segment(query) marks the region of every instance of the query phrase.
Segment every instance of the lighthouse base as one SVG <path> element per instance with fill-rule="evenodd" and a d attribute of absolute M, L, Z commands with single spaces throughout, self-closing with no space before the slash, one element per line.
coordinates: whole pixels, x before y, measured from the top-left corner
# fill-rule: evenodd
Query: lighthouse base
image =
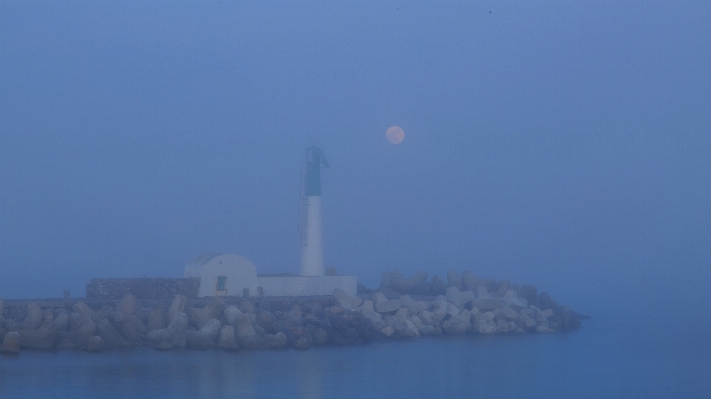
<path fill-rule="evenodd" d="M 257 276 L 258 284 L 263 290 L 264 296 L 303 296 L 332 295 L 335 288 L 340 289 L 351 295 L 357 295 L 357 276 L 349 276 L 341 275 L 339 276 Z"/>

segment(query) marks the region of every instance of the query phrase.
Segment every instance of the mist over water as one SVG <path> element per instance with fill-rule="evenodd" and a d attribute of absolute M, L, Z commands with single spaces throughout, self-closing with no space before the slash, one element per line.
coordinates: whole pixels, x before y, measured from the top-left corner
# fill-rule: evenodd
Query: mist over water
<path fill-rule="evenodd" d="M 408 277 L 420 269 L 442 276 L 450 269 L 537 286 L 559 302 L 595 318 L 594 327 L 611 335 L 591 340 L 607 350 L 614 334 L 631 336 L 656 327 L 664 342 L 677 340 L 685 356 L 709 351 L 707 283 L 711 276 L 711 5 L 704 1 L 624 3 L 466 2 L 179 2 L 97 3 L 4 1 L 0 3 L 0 298 L 59 298 L 65 288 L 83 297 L 86 283 L 93 277 L 182 277 L 184 265 L 202 253 L 236 253 L 251 259 L 259 273 L 298 272 L 300 243 L 297 233 L 301 166 L 307 146 L 319 145 L 332 166 L 322 171 L 325 262 L 375 288 L 383 271 L 399 269 Z M 691 370 L 708 366 L 708 356 L 687 363 L 679 359 L 629 379 L 654 385 L 655 378 L 685 365 Z M 647 394 L 622 381 L 603 392 L 596 381 L 582 379 L 589 391 L 562 390 L 585 398 L 585 392 Z M 668 391 L 681 384 L 708 390 L 692 371 L 660 383 Z M 537 337 L 546 353 L 591 327 L 584 323 L 581 331 L 561 337 Z M 665 362 L 664 353 L 640 350 L 629 364 Z M 533 385 L 551 362 L 534 356 L 535 372 L 522 371 Z M 405 141 L 393 146 L 384 135 L 393 124 L 404 128 Z M 61 353 L 47 361 L 83 364 L 83 355 Z M 424 358 L 438 343 L 432 341 L 419 348 Z M 335 348 L 312 356 L 343 356 Z M 493 363 L 505 373 L 514 363 Z M 228 355 L 189 353 L 194 358 Z M 626 360 L 613 359 L 622 371 Z"/>

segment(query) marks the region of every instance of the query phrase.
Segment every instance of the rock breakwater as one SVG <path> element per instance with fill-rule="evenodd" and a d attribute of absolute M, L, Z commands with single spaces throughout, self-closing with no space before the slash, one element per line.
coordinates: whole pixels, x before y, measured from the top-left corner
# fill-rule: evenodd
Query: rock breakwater
<path fill-rule="evenodd" d="M 178 295 L 171 300 L 140 300 L 130 293 L 117 301 L 65 300 L 19 301 L 0 301 L 0 353 L 15 356 L 25 349 L 51 350 L 70 349 L 98 352 L 103 350 L 149 347 L 161 350 L 189 349 L 202 350 L 215 348 L 228 351 L 291 348 L 306 350 L 314 346 L 358 344 L 379 339 L 401 339 L 432 335 L 534 333 L 549 333 L 579 328 L 582 317 L 565 306 L 560 306 L 545 293 L 538 293 L 535 287 L 513 285 L 505 280 L 480 279 L 470 273 L 448 272 L 446 281 L 436 276 L 428 283 L 426 272 L 420 272 L 407 280 L 398 271 L 383 274 L 381 286 L 376 290 L 361 289 L 359 295 L 353 296 L 339 290 L 334 291 L 333 296 L 311 297 L 271 297 L 255 298 L 220 297 L 196 299 Z"/>

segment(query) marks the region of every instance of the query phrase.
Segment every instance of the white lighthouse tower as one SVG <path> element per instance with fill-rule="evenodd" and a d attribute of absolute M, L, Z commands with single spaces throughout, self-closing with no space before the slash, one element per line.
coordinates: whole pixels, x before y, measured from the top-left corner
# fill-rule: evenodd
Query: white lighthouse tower
<path fill-rule="evenodd" d="M 307 149 L 301 208 L 301 225 L 300 229 L 302 246 L 300 276 L 324 276 L 323 244 L 320 171 L 321 167 L 328 168 L 329 166 L 321 150 L 315 145 Z"/>

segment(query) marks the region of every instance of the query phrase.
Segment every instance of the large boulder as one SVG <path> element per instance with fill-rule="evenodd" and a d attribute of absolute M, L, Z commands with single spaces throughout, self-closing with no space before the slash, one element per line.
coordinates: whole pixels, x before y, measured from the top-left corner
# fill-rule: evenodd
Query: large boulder
<path fill-rule="evenodd" d="M 117 310 L 121 311 L 128 315 L 132 315 L 136 313 L 138 303 L 137 298 L 133 295 L 129 293 L 125 295 L 117 307 Z"/>
<path fill-rule="evenodd" d="M 273 313 L 267 310 L 262 310 L 258 315 L 256 320 L 256 324 L 260 326 L 267 333 L 272 331 L 272 326 L 276 319 Z"/>
<path fill-rule="evenodd" d="M 57 334 L 56 326 L 51 324 L 47 327 L 41 327 L 36 330 L 18 330 L 21 347 L 36 349 L 53 349 Z"/>
<path fill-rule="evenodd" d="M 466 290 L 475 291 L 476 291 L 477 283 L 477 277 L 472 273 L 468 271 L 466 271 L 462 273 L 461 278 L 462 289 Z"/>
<path fill-rule="evenodd" d="M 129 318 L 126 322 L 122 323 L 119 327 L 121 335 L 122 336 L 133 345 L 141 345 L 147 342 L 146 341 L 145 332 L 147 332 L 147 329 L 144 325 L 142 329 L 143 333 L 139 331 L 139 328 L 135 322 Z M 135 317 L 135 314 L 130 316 L 131 317 Z M 140 323 L 140 320 L 136 319 L 139 323 Z"/>
<path fill-rule="evenodd" d="M 333 295 L 341 307 L 348 310 L 355 310 L 359 306 L 360 306 L 363 300 L 358 296 L 353 296 L 338 288 L 334 288 Z"/>
<path fill-rule="evenodd" d="M 294 344 L 294 349 L 301 350 L 307 350 L 311 348 L 312 344 L 310 335 L 306 334 L 305 334 L 298 338 Z"/>
<path fill-rule="evenodd" d="M 248 300 L 246 301 L 242 301 L 239 305 L 239 309 L 244 313 L 249 313 L 256 314 L 254 302 Z"/>
<path fill-rule="evenodd" d="M 406 292 L 409 285 L 408 280 L 403 277 L 402 273 L 397 272 L 390 281 L 389 287 L 402 294 Z"/>
<path fill-rule="evenodd" d="M 288 340 L 287 335 L 283 332 L 278 332 L 275 334 L 269 334 L 265 336 L 265 344 L 267 348 L 272 349 L 282 349 L 286 348 L 288 344 Z"/>
<path fill-rule="evenodd" d="M 500 297 L 504 296 L 509 289 L 511 285 L 510 281 L 506 279 L 501 279 L 498 283 L 494 291 L 494 294 L 496 297 Z"/>
<path fill-rule="evenodd" d="M 388 313 L 396 311 L 401 307 L 401 303 L 399 299 L 394 299 L 392 300 L 388 300 L 380 302 L 374 304 L 374 311 L 381 313 Z"/>
<path fill-rule="evenodd" d="M 446 294 L 447 300 L 456 306 L 461 308 L 470 302 L 474 301 L 476 296 L 472 291 L 468 291 L 460 292 L 458 288 L 452 286 L 447 288 Z"/>
<path fill-rule="evenodd" d="M 75 312 L 86 315 L 92 316 L 96 312 L 84 302 L 82 301 L 78 301 L 73 307 L 74 312 Z"/>
<path fill-rule="evenodd" d="M 538 295 L 537 300 L 538 306 L 539 304 L 540 309 L 544 310 L 549 309 L 553 310 L 554 313 L 558 313 L 559 309 L 558 303 L 552 299 L 548 293 L 543 292 Z"/>
<path fill-rule="evenodd" d="M 430 295 L 444 295 L 446 291 L 448 285 L 440 276 L 436 275 L 432 277 L 431 282 L 429 287 L 430 289 Z"/>
<path fill-rule="evenodd" d="M 184 313 L 187 302 L 187 298 L 182 295 L 176 295 L 169 309 L 168 310 L 168 314 L 167 323 L 170 324 L 174 318 L 178 313 Z"/>
<path fill-rule="evenodd" d="M 449 288 L 450 287 L 455 287 L 458 289 L 462 288 L 461 287 L 461 278 L 457 272 L 453 270 L 449 270 L 446 275 Z"/>
<path fill-rule="evenodd" d="M 234 351 L 239 350 L 239 346 L 236 340 L 235 332 L 233 326 L 228 325 L 224 325 L 221 329 L 217 341 L 217 346 L 224 350 L 230 351 Z"/>
<path fill-rule="evenodd" d="M 324 345 L 328 343 L 329 339 L 328 332 L 321 328 L 317 328 L 312 334 L 313 341 L 313 345 Z"/>
<path fill-rule="evenodd" d="M 5 354 L 14 355 L 19 354 L 21 346 L 20 343 L 20 337 L 18 332 L 9 332 L 4 335 L 4 339 L 0 348 L 0 353 Z"/>
<path fill-rule="evenodd" d="M 472 302 L 472 306 L 478 309 L 483 312 L 489 311 L 497 308 L 501 305 L 498 299 L 488 298 L 490 299 L 477 299 Z"/>
<path fill-rule="evenodd" d="M 530 284 L 525 284 L 521 287 L 521 291 L 519 297 L 528 301 L 529 304 L 535 304 L 537 300 L 537 296 L 538 296 L 536 287 Z"/>
<path fill-rule="evenodd" d="M 162 329 L 166 327 L 165 315 L 163 309 L 158 308 L 156 309 L 151 309 L 148 316 L 147 322 L 147 326 L 146 326 L 149 331 Z"/>
<path fill-rule="evenodd" d="M 174 316 L 172 320 L 165 329 L 149 331 L 147 334 L 147 338 L 155 345 L 162 349 L 181 348 L 185 346 L 185 332 L 188 325 L 188 318 L 186 314 L 178 311 Z"/>
<path fill-rule="evenodd" d="M 236 327 L 238 318 L 244 314 L 237 306 L 233 305 L 230 305 L 225 308 L 224 313 L 225 318 L 228 324 L 234 326 L 232 327 Z"/>
<path fill-rule="evenodd" d="M 19 328 L 21 330 L 37 330 L 41 326 L 44 319 L 44 314 L 41 308 L 34 302 L 27 305 L 26 311 L 26 315 L 23 321 L 20 323 Z"/>
<path fill-rule="evenodd" d="M 86 322 L 81 325 L 74 333 L 74 341 L 77 347 L 84 347 L 88 342 L 91 337 L 95 335 L 96 329 L 96 325 L 93 320 L 89 318 Z"/>
<path fill-rule="evenodd" d="M 94 336 L 90 337 L 86 345 L 85 350 L 89 352 L 100 352 L 104 349 L 105 343 L 104 339 L 100 336 Z"/>
<path fill-rule="evenodd" d="M 390 287 L 393 280 L 399 281 L 396 285 L 403 279 L 402 273 L 397 271 L 388 271 L 384 272 L 382 276 L 379 291 L 383 291 Z"/>
<path fill-rule="evenodd" d="M 185 330 L 186 345 L 188 348 L 195 349 L 200 349 L 202 350 L 210 348 L 215 345 L 215 341 L 218 337 L 222 328 L 221 322 L 214 318 L 207 321 L 207 322 L 199 331 Z"/>
<path fill-rule="evenodd" d="M 422 270 L 420 270 L 408 280 L 409 286 L 412 286 L 426 282 L 426 281 L 428 277 L 428 273 Z"/>
<path fill-rule="evenodd" d="M 99 321 L 96 326 L 99 332 L 99 336 L 103 339 L 104 344 L 108 347 L 123 348 L 128 348 L 132 346 L 132 344 L 122 337 L 122 336 L 113 326 L 107 319 L 102 319 L 104 320 Z"/>
<path fill-rule="evenodd" d="M 464 334 L 470 326 L 469 322 L 464 320 L 462 317 L 456 316 L 450 318 L 442 323 L 441 327 L 444 332 L 449 335 L 457 335 Z"/>
<path fill-rule="evenodd" d="M 220 317 L 220 314 L 224 305 L 224 301 L 219 297 L 215 297 L 202 308 L 188 308 L 186 312 L 190 323 L 198 329 L 200 329 L 211 319 Z"/>

